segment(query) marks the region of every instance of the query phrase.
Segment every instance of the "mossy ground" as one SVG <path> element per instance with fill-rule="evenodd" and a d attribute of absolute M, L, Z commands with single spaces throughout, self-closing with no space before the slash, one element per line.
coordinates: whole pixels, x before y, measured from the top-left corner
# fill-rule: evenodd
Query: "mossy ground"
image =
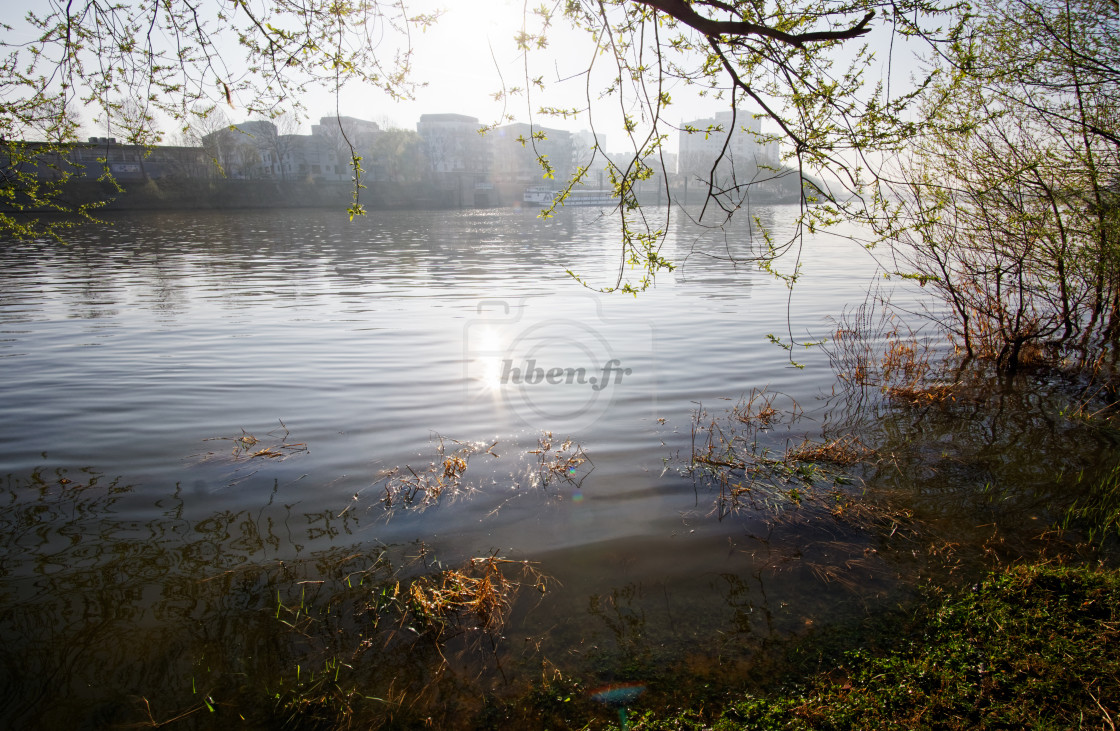
<path fill-rule="evenodd" d="M 644 731 L 672 729 L 726 731 L 737 729 L 1041 729 L 1112 728 L 1120 719 L 1120 574 L 1117 570 L 1036 565 L 1001 570 L 980 583 L 940 598 L 927 607 L 895 649 L 882 653 L 850 652 L 834 670 L 816 673 L 795 688 L 757 696 L 745 694 L 716 710 L 632 711 L 629 728 Z"/>

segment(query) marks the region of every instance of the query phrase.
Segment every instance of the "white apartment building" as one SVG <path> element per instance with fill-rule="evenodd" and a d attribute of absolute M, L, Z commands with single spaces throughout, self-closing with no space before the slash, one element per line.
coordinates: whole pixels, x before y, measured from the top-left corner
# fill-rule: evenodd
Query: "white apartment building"
<path fill-rule="evenodd" d="M 754 179 L 760 166 L 778 167 L 780 162 L 779 142 L 766 140 L 761 131 L 761 120 L 745 110 L 718 112 L 714 117 L 683 123 L 679 138 L 677 169 L 679 173 L 693 179 L 707 179 L 715 162 L 723 150 L 723 155 L 716 173 L 717 182 L 725 184 L 733 177 L 741 183 Z"/>

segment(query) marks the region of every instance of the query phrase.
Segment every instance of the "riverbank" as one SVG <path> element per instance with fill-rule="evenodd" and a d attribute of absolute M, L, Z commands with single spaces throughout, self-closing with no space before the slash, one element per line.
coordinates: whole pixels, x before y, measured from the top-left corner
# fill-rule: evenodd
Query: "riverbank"
<path fill-rule="evenodd" d="M 284 208 L 334 208 L 344 213 L 353 200 L 354 188 L 352 183 L 305 180 L 298 181 L 240 180 L 217 178 L 205 180 L 171 178 L 139 182 L 122 182 L 120 191 L 107 182 L 76 180 L 65 185 L 62 199 L 73 209 L 106 201 L 98 211 L 211 209 L 216 210 Z M 437 209 L 454 207 L 452 192 L 421 184 L 397 185 L 369 182 L 360 191 L 360 203 L 369 209 Z"/>
<path fill-rule="evenodd" d="M 979 583 L 942 593 L 936 592 L 911 610 L 877 622 L 863 639 L 863 648 L 832 656 L 829 636 L 808 636 L 789 649 L 790 671 L 817 663 L 821 668 L 794 684 L 789 673 L 771 691 L 701 699 L 674 710 L 643 710 L 640 698 L 629 711 L 625 727 L 637 731 L 718 731 L 786 729 L 903 729 L 1114 728 L 1120 717 L 1120 571 L 1108 568 L 1032 564 L 999 569 Z M 582 722 L 557 710 L 571 701 L 568 693 L 534 714 L 541 728 L 620 728 L 621 723 Z"/>
<path fill-rule="evenodd" d="M 355 190 L 352 182 L 326 181 L 309 177 L 298 180 L 282 180 L 172 177 L 139 181 L 119 181 L 120 189 L 108 181 L 76 179 L 63 185 L 59 201 L 71 212 L 90 206 L 94 212 L 131 211 L 220 210 L 294 208 L 334 209 L 344 214 L 352 203 Z M 537 210 L 542 206 L 523 203 L 523 185 L 490 186 L 484 189 L 429 183 L 393 183 L 363 180 L 358 202 L 368 210 L 441 210 L 471 208 L 525 207 Z M 797 203 L 799 197 L 796 176 L 784 175 L 758 185 L 752 194 L 759 204 Z M 672 192 L 674 202 L 680 205 L 703 205 L 706 190 L 691 189 L 686 185 Z M 663 205 L 667 194 L 662 186 L 646 185 L 636 194 L 643 205 Z M 19 206 L 0 204 L 0 213 L 50 213 L 53 209 L 37 207 L 24 199 Z"/>

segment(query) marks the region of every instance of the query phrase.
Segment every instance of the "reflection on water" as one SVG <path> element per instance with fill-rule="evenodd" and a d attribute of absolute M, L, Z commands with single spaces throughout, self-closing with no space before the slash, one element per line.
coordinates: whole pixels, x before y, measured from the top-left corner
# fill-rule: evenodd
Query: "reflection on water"
<path fill-rule="evenodd" d="M 0 530 L 1 720 L 6 727 L 99 727 L 179 720 L 186 726 L 272 728 L 295 716 L 331 719 L 347 708 L 359 722 L 538 724 L 510 702 L 530 685 L 564 683 L 572 703 L 555 706 L 549 724 L 564 728 L 567 708 L 613 720 L 616 711 L 593 698 L 605 688 L 643 688 L 629 703 L 653 704 L 763 676 L 777 643 L 804 640 L 892 605 L 938 570 L 970 568 L 988 555 L 1059 549 L 1052 528 L 1074 496 L 1070 474 L 1085 484 L 1116 466 L 1116 431 L 1063 418 L 1073 396 L 1065 383 L 993 379 L 949 402 L 913 406 L 886 398 L 875 386 L 838 392 L 826 353 L 807 349 L 800 370 L 765 335 L 817 338 L 836 327 L 827 318 L 862 300 L 874 263 L 824 240 L 806 241 L 804 278 L 792 301 L 785 286 L 743 263 L 758 242 L 747 228 L 698 234 L 676 218 L 665 254 L 684 265 L 640 298 L 594 298 L 564 274 L 566 268 L 610 279 L 617 263 L 612 223 L 582 210 L 543 220 L 519 211 L 378 214 L 354 223 L 325 212 L 237 214 L 143 214 L 83 233 L 70 246 L 6 243 L 0 250 Z M 480 631 L 464 618 L 456 632 L 426 633 L 405 602 L 412 582 L 487 555 L 530 561 L 550 579 L 547 593 L 520 590 L 500 631 Z M 855 434 L 872 456 L 853 465 L 787 458 L 792 448 Z M 740 400 L 764 391 L 783 395 L 770 419 L 744 418 Z M 697 469 L 698 428 L 727 446 Z M 779 207 L 756 211 L 779 235 L 790 213 Z"/>

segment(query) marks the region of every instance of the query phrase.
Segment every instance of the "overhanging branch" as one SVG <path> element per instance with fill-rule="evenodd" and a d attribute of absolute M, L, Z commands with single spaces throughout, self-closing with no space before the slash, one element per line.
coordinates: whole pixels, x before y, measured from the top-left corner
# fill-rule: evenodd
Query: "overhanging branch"
<path fill-rule="evenodd" d="M 855 25 L 847 29 L 790 34 L 764 25 L 742 21 L 722 21 L 703 16 L 696 12 L 690 4 L 684 0 L 634 0 L 636 2 L 661 11 L 690 27 L 708 36 L 736 36 L 753 35 L 766 37 L 780 42 L 799 47 L 807 43 L 823 41 L 846 40 L 859 37 L 871 31 L 869 24 L 876 12 L 871 10 Z"/>

